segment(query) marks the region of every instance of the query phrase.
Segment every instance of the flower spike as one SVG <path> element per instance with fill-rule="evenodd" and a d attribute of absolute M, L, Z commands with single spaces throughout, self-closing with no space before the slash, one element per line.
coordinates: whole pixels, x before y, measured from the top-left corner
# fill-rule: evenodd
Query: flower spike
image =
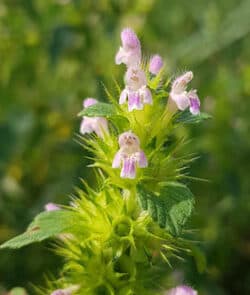
<path fill-rule="evenodd" d="M 122 167 L 120 175 L 123 178 L 127 178 L 134 179 L 136 176 L 136 167 L 143 168 L 147 167 L 148 165 L 147 159 L 144 153 L 140 148 L 140 143 L 139 139 L 135 134 L 130 131 L 122 133 L 119 137 L 119 140 L 118 140 L 120 148 L 118 152 L 116 154 L 113 161 L 112 167 L 114 168 L 118 168 Z"/>
<path fill-rule="evenodd" d="M 92 185 L 82 178 L 83 189 L 77 187 L 71 196 L 70 207 L 52 203 L 45 204 L 44 210 L 53 212 L 43 212 L 37 216 L 24 233 L 0 245 L 0 250 L 6 248 L 15 249 L 50 238 L 56 239 L 56 252 L 63 257 L 64 265 L 59 268 L 58 276 L 49 280 L 45 289 L 37 287 L 39 294 L 54 295 L 99 295 L 103 294 L 116 295 L 142 294 L 153 295 L 157 294 L 168 295 L 198 295 L 197 291 L 188 286 L 182 285 L 163 291 L 169 276 L 165 263 L 171 266 L 173 259 L 188 254 L 195 256 L 197 252 L 204 259 L 198 248 L 193 246 L 192 238 L 183 239 L 185 225 L 194 210 L 195 199 L 185 180 L 190 178 L 185 170 L 194 159 L 190 150 L 184 151 L 182 136 L 178 127 L 188 123 L 199 123 L 210 116 L 203 114 L 194 118 L 200 111 L 200 102 L 196 89 L 188 89 L 188 85 L 193 78 L 191 70 L 174 79 L 169 92 L 169 79 L 163 72 L 163 59 L 158 55 L 153 55 L 148 63 L 142 62 L 140 41 L 133 30 L 126 28 L 121 33 L 121 46 L 116 56 L 116 64 L 124 63 L 126 67 L 122 92 L 116 81 L 114 91 L 105 88 L 109 103 L 99 103 L 95 98 L 86 98 L 83 102 L 84 111 L 80 129 L 81 134 L 93 132 L 97 135 L 81 139 L 86 150 L 87 166 L 84 176 L 89 173 L 90 167 L 94 168 L 96 178 Z M 114 100 L 120 90 L 119 104 Z M 177 112 L 189 109 L 191 114 Z M 142 61 L 149 61 L 145 56 Z"/>
<path fill-rule="evenodd" d="M 104 137 L 104 133 L 108 133 L 108 123 L 106 119 L 102 117 L 83 117 L 80 128 L 80 133 L 83 134 L 95 132 L 98 136 L 102 138 Z M 86 108 L 99 102 L 95 99 L 91 98 L 88 98 L 84 100 L 83 104 L 84 108 Z"/>

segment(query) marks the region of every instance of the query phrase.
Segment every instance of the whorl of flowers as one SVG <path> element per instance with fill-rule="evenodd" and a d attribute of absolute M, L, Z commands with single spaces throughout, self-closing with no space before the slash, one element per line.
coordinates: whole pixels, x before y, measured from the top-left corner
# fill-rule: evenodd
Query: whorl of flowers
<path fill-rule="evenodd" d="M 79 139 L 87 151 L 92 162 L 86 169 L 95 168 L 97 175 L 97 182 L 92 188 L 83 180 L 84 189 L 77 189 L 70 206 L 60 206 L 50 203 L 45 206 L 46 211 L 37 216 L 24 234 L 5 243 L 2 247 L 17 248 L 50 237 L 56 237 L 58 241 L 57 252 L 65 258 L 65 264 L 61 267 L 58 278 L 48 282 L 48 289 L 38 289 L 38 294 L 65 295 L 153 295 L 157 294 L 180 295 L 197 295 L 196 291 L 186 286 L 180 286 L 169 290 L 168 277 L 171 270 L 168 266 L 174 262 L 173 258 L 178 258 L 186 253 L 191 255 L 196 246 L 186 238 L 182 237 L 185 224 L 192 212 L 194 205 L 194 197 L 183 181 L 189 178 L 185 170 L 193 159 L 189 154 L 185 154 L 185 144 L 176 129 L 187 123 L 199 123 L 206 116 L 200 112 L 200 101 L 195 90 L 186 91 L 188 83 L 193 79 L 193 73 L 188 71 L 176 78 L 169 87 L 169 79 L 165 77 L 163 60 L 158 54 L 151 57 L 148 64 L 142 63 L 141 44 L 135 32 L 127 27 L 121 34 L 121 45 L 115 57 L 116 64 L 124 63 L 127 67 L 124 79 L 125 85 L 121 87 L 115 84 L 120 93 L 106 91 L 110 103 L 104 103 L 92 98 L 84 99 L 83 109 L 79 115 L 82 119 Z"/>

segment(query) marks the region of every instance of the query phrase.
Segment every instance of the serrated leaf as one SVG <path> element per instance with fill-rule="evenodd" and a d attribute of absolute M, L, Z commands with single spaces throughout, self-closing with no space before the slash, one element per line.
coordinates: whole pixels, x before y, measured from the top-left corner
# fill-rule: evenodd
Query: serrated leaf
<path fill-rule="evenodd" d="M 105 103 L 99 103 L 92 105 L 82 110 L 78 115 L 78 116 L 97 117 L 104 117 L 108 118 L 113 116 L 117 114 L 117 112 L 115 106 L 111 104 Z"/>
<path fill-rule="evenodd" d="M 141 185 L 138 185 L 138 199 L 141 207 L 145 210 L 151 215 L 152 219 L 158 223 L 160 227 L 164 228 L 172 234 L 175 235 L 179 235 L 183 227 L 192 213 L 194 202 L 193 194 L 191 192 L 185 185 L 175 182 L 168 182 L 164 187 L 159 195 L 157 195 L 144 189 Z"/>
<path fill-rule="evenodd" d="M 17 236 L 6 242 L 0 246 L 1 249 L 6 248 L 17 249 L 35 242 L 40 242 L 48 238 L 64 233 L 73 233 L 77 225 L 79 226 L 79 217 L 76 212 L 65 210 L 57 210 L 55 211 L 43 212 L 38 215 L 23 234 Z"/>
<path fill-rule="evenodd" d="M 192 124 L 196 124 L 202 122 L 204 120 L 211 119 L 212 117 L 212 116 L 206 113 L 201 113 L 197 115 L 193 115 L 189 110 L 188 110 L 178 113 L 174 121 L 176 123 Z"/>

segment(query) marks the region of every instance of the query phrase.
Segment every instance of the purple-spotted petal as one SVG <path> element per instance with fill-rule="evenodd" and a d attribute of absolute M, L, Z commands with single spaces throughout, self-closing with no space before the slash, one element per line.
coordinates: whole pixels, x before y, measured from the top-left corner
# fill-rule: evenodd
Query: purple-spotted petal
<path fill-rule="evenodd" d="M 125 178 L 134 179 L 136 176 L 136 160 L 134 158 L 130 157 L 123 159 L 123 165 L 120 176 L 123 178 Z"/>
<path fill-rule="evenodd" d="M 153 104 L 152 96 L 151 92 L 147 87 L 143 87 L 140 91 L 140 95 L 141 95 L 143 99 L 143 103 L 148 104 Z"/>
<path fill-rule="evenodd" d="M 129 111 L 138 110 L 142 110 L 143 108 L 143 104 L 142 104 L 139 92 L 135 91 L 133 91 L 128 93 L 128 109 Z"/>
<path fill-rule="evenodd" d="M 177 287 L 172 289 L 168 291 L 166 295 L 196 295 L 198 294 L 197 291 L 196 291 L 190 287 L 185 285 L 181 285 L 183 286 L 177 286 Z"/>
<path fill-rule="evenodd" d="M 194 115 L 198 115 L 200 112 L 200 101 L 198 96 L 196 92 L 196 90 L 191 90 L 188 94 L 188 95 L 190 102 L 190 112 Z"/>

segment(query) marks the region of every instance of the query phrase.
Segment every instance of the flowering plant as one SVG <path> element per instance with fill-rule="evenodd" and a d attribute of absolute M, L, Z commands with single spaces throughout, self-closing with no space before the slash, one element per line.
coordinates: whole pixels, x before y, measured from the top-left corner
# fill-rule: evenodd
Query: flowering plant
<path fill-rule="evenodd" d="M 92 98 L 85 99 L 83 104 L 84 108 L 79 115 L 83 117 L 80 129 L 80 139 L 85 149 L 90 151 L 93 162 L 91 166 L 97 170 L 97 182 L 95 188 L 91 187 L 83 180 L 83 189 L 77 189 L 70 206 L 61 206 L 51 203 L 45 206 L 45 211 L 38 215 L 23 234 L 4 243 L 0 248 L 17 248 L 52 237 L 56 239 L 56 251 L 65 258 L 65 263 L 59 273 L 59 278 L 48 280 L 47 288 L 36 288 L 38 294 L 65 295 L 78 294 L 87 295 L 116 294 L 120 295 L 145 294 L 194 295 L 198 293 L 188 286 L 180 286 L 163 293 L 166 286 L 166 266 L 172 264 L 172 258 L 178 258 L 185 253 L 192 255 L 196 246 L 184 236 L 184 227 L 194 208 L 194 196 L 184 183 L 189 177 L 186 170 L 190 162 L 195 159 L 192 155 L 183 153 L 184 141 L 178 131 L 184 124 L 200 122 L 210 116 L 200 112 L 200 102 L 196 90 L 186 90 L 193 77 L 193 73 L 189 71 L 174 79 L 171 86 L 164 74 L 164 63 L 160 55 L 153 55 L 148 64 L 142 62 L 141 43 L 132 29 L 123 29 L 121 36 L 122 44 L 115 58 L 117 64 L 124 63 L 127 67 L 124 80 L 125 84 L 123 89 L 116 83 L 116 90 L 119 96 L 106 91 L 110 103 L 101 103 Z"/>

